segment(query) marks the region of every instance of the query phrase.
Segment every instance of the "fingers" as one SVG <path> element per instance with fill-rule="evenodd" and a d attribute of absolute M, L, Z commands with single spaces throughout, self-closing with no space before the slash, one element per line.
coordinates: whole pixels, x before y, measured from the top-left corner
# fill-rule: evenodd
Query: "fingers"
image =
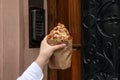
<path fill-rule="evenodd" d="M 66 44 L 59 44 L 61 45 L 57 45 L 53 46 L 54 51 L 55 50 L 60 49 L 66 47 Z"/>
<path fill-rule="evenodd" d="M 51 48 L 51 50 L 54 50 L 52 51 L 63 48 L 67 45 L 65 44 L 61 44 L 52 46 L 47 43 L 47 35 L 46 35 L 42 42 L 42 43 Z"/>

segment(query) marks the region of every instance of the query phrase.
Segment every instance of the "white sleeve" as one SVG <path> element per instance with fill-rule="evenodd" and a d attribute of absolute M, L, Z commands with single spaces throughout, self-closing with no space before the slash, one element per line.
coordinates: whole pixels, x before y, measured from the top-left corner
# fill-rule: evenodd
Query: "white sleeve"
<path fill-rule="evenodd" d="M 27 69 L 17 80 L 42 80 L 43 76 L 42 70 L 41 69 L 38 65 L 37 63 L 33 62 Z"/>

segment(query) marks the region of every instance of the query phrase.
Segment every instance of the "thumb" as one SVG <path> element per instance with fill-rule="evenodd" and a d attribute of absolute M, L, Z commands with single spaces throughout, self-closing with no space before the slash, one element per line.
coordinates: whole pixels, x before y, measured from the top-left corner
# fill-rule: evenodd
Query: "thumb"
<path fill-rule="evenodd" d="M 53 51 L 54 50 L 60 49 L 66 47 L 66 44 L 62 44 L 58 45 L 56 45 L 53 47 Z"/>

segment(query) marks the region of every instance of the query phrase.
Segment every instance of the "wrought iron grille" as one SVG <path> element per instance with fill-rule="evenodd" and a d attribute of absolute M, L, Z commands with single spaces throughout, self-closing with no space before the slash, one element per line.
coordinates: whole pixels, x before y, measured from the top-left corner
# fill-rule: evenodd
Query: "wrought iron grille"
<path fill-rule="evenodd" d="M 82 60 L 83 68 L 82 75 L 83 80 L 119 80 L 120 78 L 120 0 L 82 0 Z"/>

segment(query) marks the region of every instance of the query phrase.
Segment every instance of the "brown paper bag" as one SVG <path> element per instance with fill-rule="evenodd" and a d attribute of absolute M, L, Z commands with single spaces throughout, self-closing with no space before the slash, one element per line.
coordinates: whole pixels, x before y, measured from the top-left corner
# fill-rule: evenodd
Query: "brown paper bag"
<path fill-rule="evenodd" d="M 71 62 L 72 50 L 72 38 L 64 24 L 58 23 L 57 26 L 52 29 L 49 34 L 47 38 L 48 42 L 47 40 L 48 44 L 53 45 L 61 44 L 65 43 L 67 46 L 63 49 L 62 49 L 55 51 L 51 58 L 50 57 L 49 63 L 50 64 L 48 64 L 50 68 L 55 69 L 66 69 L 70 67 L 71 66 Z"/>
<path fill-rule="evenodd" d="M 48 66 L 52 69 L 66 69 L 70 67 L 71 67 L 71 63 L 72 51 L 72 38 L 68 43 L 66 47 L 63 49 L 62 49 L 55 51 L 51 58 L 50 58 Z"/>

